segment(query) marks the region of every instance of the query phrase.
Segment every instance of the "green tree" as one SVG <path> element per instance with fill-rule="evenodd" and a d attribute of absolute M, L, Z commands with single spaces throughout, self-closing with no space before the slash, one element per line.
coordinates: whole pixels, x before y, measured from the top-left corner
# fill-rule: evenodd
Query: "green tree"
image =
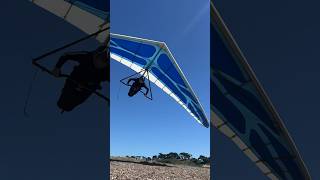
<path fill-rule="evenodd" d="M 184 152 L 183 152 L 178 155 L 182 158 L 181 159 L 185 160 L 189 160 L 192 156 L 191 154 Z"/>
<path fill-rule="evenodd" d="M 166 155 L 165 154 L 159 153 L 158 158 L 159 159 L 165 159 L 166 157 Z"/>
<path fill-rule="evenodd" d="M 180 158 L 179 154 L 174 152 L 169 152 L 171 153 L 167 154 L 167 159 L 180 159 Z"/>
<path fill-rule="evenodd" d="M 210 161 L 209 157 L 205 157 L 207 156 L 200 155 L 198 159 L 202 164 L 208 164 Z"/>

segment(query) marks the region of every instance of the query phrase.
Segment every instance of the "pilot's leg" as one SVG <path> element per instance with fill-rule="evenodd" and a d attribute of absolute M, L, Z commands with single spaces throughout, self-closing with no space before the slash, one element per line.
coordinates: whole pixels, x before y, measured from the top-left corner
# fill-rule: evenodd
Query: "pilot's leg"
<path fill-rule="evenodd" d="M 132 87 L 131 85 L 130 91 L 129 89 L 128 96 L 130 96 L 131 97 L 135 95 L 139 92 L 141 88 L 138 87 L 133 85 Z"/>
<path fill-rule="evenodd" d="M 81 91 L 77 90 L 78 86 L 77 84 L 71 81 L 67 80 L 66 80 L 64 88 L 63 87 L 61 95 L 57 103 L 58 107 L 63 111 L 67 111 L 67 112 L 71 111 L 76 107 L 84 102 L 92 93 L 92 92 L 85 91 Z"/>
<path fill-rule="evenodd" d="M 131 97 L 135 95 L 134 90 L 135 89 L 131 86 L 128 93 L 128 96 Z"/>

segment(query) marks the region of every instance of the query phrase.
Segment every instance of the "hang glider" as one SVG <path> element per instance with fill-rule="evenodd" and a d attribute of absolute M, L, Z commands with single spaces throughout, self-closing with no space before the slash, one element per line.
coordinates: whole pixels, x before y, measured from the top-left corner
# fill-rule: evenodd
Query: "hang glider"
<path fill-rule="evenodd" d="M 173 56 L 164 42 L 161 42 L 138 38 L 123 35 L 111 34 L 110 45 L 110 52 L 111 58 L 119 62 L 144 76 L 170 96 L 178 103 L 193 117 L 201 124 L 206 127 L 209 127 L 209 122 L 198 99 L 184 75 L 175 60 Z M 150 73 L 143 73 L 145 69 Z"/>
<path fill-rule="evenodd" d="M 292 180 L 309 180 L 311 179 L 307 169 L 279 115 L 264 91 L 242 53 L 224 23 L 221 17 L 211 1 L 211 99 L 211 118 L 213 125 L 234 142 L 256 165 L 265 175 L 271 179 Z"/>

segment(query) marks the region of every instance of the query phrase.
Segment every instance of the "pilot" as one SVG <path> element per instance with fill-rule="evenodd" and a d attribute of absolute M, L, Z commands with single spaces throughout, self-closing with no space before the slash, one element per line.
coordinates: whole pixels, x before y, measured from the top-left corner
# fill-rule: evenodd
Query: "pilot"
<path fill-rule="evenodd" d="M 137 94 L 137 92 L 138 92 L 143 88 L 147 89 L 146 90 L 146 91 L 147 92 L 143 93 L 146 97 L 149 91 L 149 89 L 145 84 L 144 77 L 142 76 L 138 78 L 130 78 L 127 83 L 127 85 L 129 85 L 131 86 L 128 93 L 128 96 L 132 97 L 133 96 Z M 131 85 L 130 84 L 130 83 L 132 80 L 133 82 Z"/>
<path fill-rule="evenodd" d="M 101 88 L 101 82 L 109 80 L 109 63 L 110 59 L 108 50 L 107 46 L 104 45 L 99 47 L 95 50 L 90 52 L 73 52 L 67 53 L 61 56 L 57 63 L 52 71 L 53 75 L 57 77 L 61 76 L 61 68 L 66 62 L 70 60 L 74 61 L 78 63 L 74 68 L 70 75 L 70 77 L 66 79 L 65 84 L 62 90 L 61 95 L 57 103 L 58 106 L 61 110 L 61 112 L 67 111 L 67 112 L 71 111 L 76 107 L 81 104 L 89 98 L 92 93 Z"/>

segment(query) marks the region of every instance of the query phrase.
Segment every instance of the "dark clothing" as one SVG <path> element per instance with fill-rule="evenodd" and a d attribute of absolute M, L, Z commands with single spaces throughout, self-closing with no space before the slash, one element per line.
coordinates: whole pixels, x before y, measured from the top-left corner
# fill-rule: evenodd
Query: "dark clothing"
<path fill-rule="evenodd" d="M 132 97 L 133 96 L 138 93 L 141 89 L 143 86 L 146 90 L 145 96 L 147 94 L 148 94 L 149 89 L 145 84 L 144 82 L 140 82 L 139 79 L 140 78 L 132 78 L 128 80 L 127 84 L 129 85 L 131 81 L 134 81 L 128 93 L 128 96 Z"/>
<path fill-rule="evenodd" d="M 87 83 L 89 82 L 94 83 L 98 83 L 109 80 L 110 79 L 109 72 L 109 67 L 104 68 L 102 69 L 98 69 L 94 67 L 93 60 L 93 56 L 94 54 L 90 52 L 77 52 L 75 53 L 68 53 L 62 56 L 59 60 L 56 65 L 57 68 L 60 68 L 69 60 L 75 61 L 79 63 L 79 65 L 75 67 L 71 74 L 70 73 L 71 78 L 79 82 L 83 82 Z"/>
<path fill-rule="evenodd" d="M 89 98 L 91 94 L 99 88 L 101 82 L 109 80 L 109 67 L 104 68 L 100 69 L 95 68 L 93 61 L 93 53 L 87 52 L 79 52 L 75 53 L 69 53 L 62 56 L 59 60 L 56 65 L 57 68 L 61 68 L 68 60 L 78 61 L 79 65 L 75 66 L 73 70 L 70 75 L 70 79 L 67 79 L 66 81 L 60 97 L 57 104 L 59 108 L 65 111 L 72 111 L 76 107 L 81 104 L 87 99 Z"/>
<path fill-rule="evenodd" d="M 81 104 L 89 98 L 93 92 L 93 91 L 82 90 L 77 86 L 79 85 L 67 79 L 66 81 L 60 97 L 57 103 L 58 107 L 62 110 L 67 112 L 71 111 L 76 107 Z"/>

